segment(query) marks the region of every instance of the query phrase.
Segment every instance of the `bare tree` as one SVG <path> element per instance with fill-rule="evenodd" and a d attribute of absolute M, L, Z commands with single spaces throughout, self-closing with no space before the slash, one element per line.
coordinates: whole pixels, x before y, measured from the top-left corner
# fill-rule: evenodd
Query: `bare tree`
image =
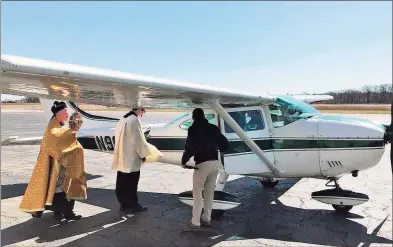
<path fill-rule="evenodd" d="M 22 101 L 26 103 L 39 103 L 39 98 L 31 97 L 25 97 Z"/>
<path fill-rule="evenodd" d="M 391 104 L 393 100 L 392 84 L 387 84 L 375 85 L 367 85 L 363 86 L 360 90 L 355 90 L 351 89 L 334 92 L 327 92 L 326 94 L 330 95 L 335 98 L 324 103 L 339 104 Z"/>

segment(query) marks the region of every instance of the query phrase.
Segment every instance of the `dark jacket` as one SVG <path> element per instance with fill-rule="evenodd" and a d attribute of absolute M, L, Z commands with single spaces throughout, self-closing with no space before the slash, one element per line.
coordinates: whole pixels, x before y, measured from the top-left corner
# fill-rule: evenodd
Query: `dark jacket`
<path fill-rule="evenodd" d="M 218 150 L 222 152 L 226 151 L 228 147 L 228 141 L 226 137 L 222 134 L 217 126 L 209 123 L 206 119 L 195 121 L 189 129 L 187 139 L 185 145 L 185 151 L 182 158 L 182 165 L 184 165 L 194 156 L 195 163 L 198 164 L 207 161 L 214 160 L 218 160 Z"/>

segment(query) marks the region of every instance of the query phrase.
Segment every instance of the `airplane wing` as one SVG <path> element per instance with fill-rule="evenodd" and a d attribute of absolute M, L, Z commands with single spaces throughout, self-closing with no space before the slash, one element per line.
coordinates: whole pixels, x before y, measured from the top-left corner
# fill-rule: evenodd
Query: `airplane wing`
<path fill-rule="evenodd" d="M 249 105 L 274 103 L 274 96 L 237 92 L 221 88 L 215 88 L 205 85 L 187 83 L 128 73 L 69 64 L 60 63 L 1 54 L 1 63 L 0 89 L 2 93 L 50 99 L 66 100 L 83 103 L 102 105 L 112 107 L 133 107 L 142 106 L 146 108 L 165 108 L 169 109 L 202 107 L 210 108 L 207 103 L 211 100 L 220 98 L 220 104 L 242 104 Z"/>
<path fill-rule="evenodd" d="M 324 101 L 331 100 L 335 97 L 328 95 L 290 95 L 293 97 L 304 102 L 309 104 L 312 103 Z"/>

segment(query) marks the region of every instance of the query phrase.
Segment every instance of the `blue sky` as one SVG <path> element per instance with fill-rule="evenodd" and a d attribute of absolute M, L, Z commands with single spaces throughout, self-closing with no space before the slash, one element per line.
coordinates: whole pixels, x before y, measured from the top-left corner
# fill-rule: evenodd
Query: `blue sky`
<path fill-rule="evenodd" d="M 1 47 L 2 53 L 117 70 L 178 80 L 222 86 L 238 90 L 265 93 L 323 93 L 327 91 L 361 87 L 366 84 L 392 83 L 392 2 L 341 2 L 337 1 L 325 2 L 239 2 L 180 2 L 97 2 L 2 2 L 1 27 Z"/>

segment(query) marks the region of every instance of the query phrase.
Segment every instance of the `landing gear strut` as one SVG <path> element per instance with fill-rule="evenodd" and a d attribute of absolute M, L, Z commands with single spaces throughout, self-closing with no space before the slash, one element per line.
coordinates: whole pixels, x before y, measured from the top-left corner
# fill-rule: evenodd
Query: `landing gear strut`
<path fill-rule="evenodd" d="M 323 203 L 327 204 L 331 204 L 334 209 L 335 209 L 337 213 L 346 213 L 350 211 L 353 207 L 353 206 L 361 204 L 365 202 L 369 199 L 367 195 L 360 193 L 353 192 L 348 190 L 343 190 L 339 185 L 336 178 L 333 178 L 325 185 L 329 187 L 334 187 L 334 189 L 331 189 L 314 192 L 311 194 L 312 198 Z M 328 184 L 334 181 L 334 185 L 330 185 Z"/>
<path fill-rule="evenodd" d="M 269 188 L 274 188 L 279 182 L 279 180 L 276 180 L 272 178 L 262 178 L 261 180 L 260 178 L 260 183 L 264 186 L 262 187 Z"/>

